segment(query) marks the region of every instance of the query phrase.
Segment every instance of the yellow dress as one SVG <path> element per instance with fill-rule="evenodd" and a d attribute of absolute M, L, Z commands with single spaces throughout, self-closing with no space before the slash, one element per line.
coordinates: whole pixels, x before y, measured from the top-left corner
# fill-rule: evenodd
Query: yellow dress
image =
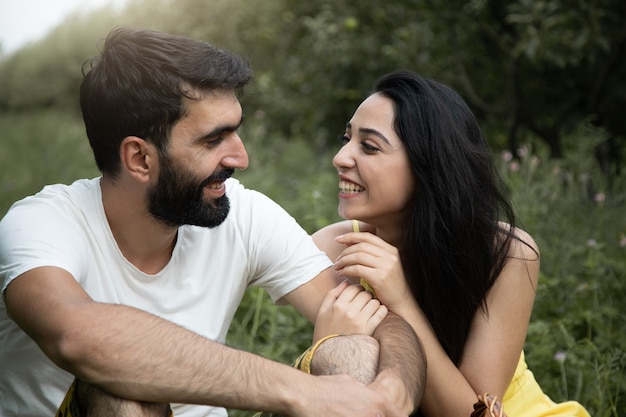
<path fill-rule="evenodd" d="M 504 395 L 502 403 L 504 411 L 508 417 L 590 417 L 589 413 L 585 410 L 583 406 L 577 402 L 573 401 L 569 401 L 561 403 L 555 403 L 544 393 L 526 364 L 523 351 L 521 356 L 512 381 Z"/>

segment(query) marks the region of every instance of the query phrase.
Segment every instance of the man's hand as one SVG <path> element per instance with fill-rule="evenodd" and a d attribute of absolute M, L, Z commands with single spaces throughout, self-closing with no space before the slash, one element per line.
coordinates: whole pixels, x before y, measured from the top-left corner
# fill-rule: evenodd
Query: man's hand
<path fill-rule="evenodd" d="M 303 417 L 317 417 L 321 416 L 330 417 L 407 417 L 403 411 L 385 396 L 369 387 L 358 382 L 348 375 L 340 375 L 338 376 L 316 376 L 316 383 L 307 385 L 304 390 L 310 395 L 307 395 L 304 402 L 298 404 L 297 408 L 286 414 L 290 416 Z"/>
<path fill-rule="evenodd" d="M 394 375 L 390 370 L 382 370 L 376 377 L 369 387 L 382 394 L 387 398 L 400 407 L 403 412 L 407 415 L 413 413 L 419 404 L 415 403 L 414 393 L 406 389 L 406 386 L 399 375 Z"/>

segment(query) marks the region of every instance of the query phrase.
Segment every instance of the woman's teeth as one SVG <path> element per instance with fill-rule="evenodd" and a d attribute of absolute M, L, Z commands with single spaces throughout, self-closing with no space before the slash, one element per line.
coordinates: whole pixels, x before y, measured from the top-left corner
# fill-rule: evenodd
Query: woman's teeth
<path fill-rule="evenodd" d="M 364 188 L 356 184 L 347 181 L 341 180 L 339 182 L 339 188 L 341 193 L 346 194 L 358 193 L 364 191 Z"/>

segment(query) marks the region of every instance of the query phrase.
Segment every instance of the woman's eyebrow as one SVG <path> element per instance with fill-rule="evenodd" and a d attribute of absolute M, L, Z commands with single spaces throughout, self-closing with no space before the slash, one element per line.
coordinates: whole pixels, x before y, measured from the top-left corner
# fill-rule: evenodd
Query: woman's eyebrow
<path fill-rule="evenodd" d="M 363 134 L 367 134 L 376 136 L 382 140 L 389 145 L 391 145 L 390 141 L 380 132 L 374 129 L 370 128 L 359 128 L 359 133 Z"/>
<path fill-rule="evenodd" d="M 386 143 L 390 145 L 391 145 L 390 141 L 380 132 L 374 129 L 370 128 L 362 128 L 358 129 L 359 133 L 373 135 L 378 137 Z M 346 130 L 352 130 L 352 126 L 350 122 L 346 123 Z"/>

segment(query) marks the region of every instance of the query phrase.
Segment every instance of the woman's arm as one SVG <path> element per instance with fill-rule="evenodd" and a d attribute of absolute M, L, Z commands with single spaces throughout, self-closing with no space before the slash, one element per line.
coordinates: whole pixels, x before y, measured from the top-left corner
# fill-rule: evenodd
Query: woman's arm
<path fill-rule="evenodd" d="M 407 319 L 420 334 L 426 350 L 430 365 L 427 380 L 427 389 L 421 406 L 427 416 L 447 415 L 452 416 L 467 416 L 478 394 L 489 393 L 501 400 L 510 383 L 519 360 L 525 338 L 534 300 L 539 268 L 538 254 L 521 242 L 513 240 L 510 259 L 487 295 L 487 312 L 479 310 L 474 318 L 459 368 L 455 367 L 441 347 L 425 317 L 417 305 L 406 313 Z M 534 247 L 534 242 L 527 236 L 524 240 Z"/>
<path fill-rule="evenodd" d="M 486 313 L 479 311 L 474 318 L 467 340 L 460 368 L 470 383 L 478 393 L 490 391 L 501 399 L 509 384 L 517 366 L 526 336 L 535 298 L 540 266 L 539 251 L 532 237 L 520 229 L 516 229 L 516 237 L 511 242 L 508 260 L 493 286 L 487 294 L 486 299 L 488 309 Z M 490 384 L 500 387 L 499 391 L 494 390 Z"/>
<path fill-rule="evenodd" d="M 487 392 L 501 399 L 511 380 L 521 353 L 534 300 L 539 268 L 538 250 L 531 237 L 519 229 L 516 236 L 523 241 L 514 239 L 511 244 L 508 262 L 487 295 L 487 312 L 478 311 L 473 321 L 461 362 L 458 369 L 444 351 L 427 319 L 408 290 L 400 264 L 397 249 L 370 233 L 346 233 L 336 242 L 348 246 L 338 257 L 335 268 L 340 276 L 360 276 L 366 278 L 374 288 L 382 303 L 409 322 L 422 341 L 427 356 L 428 366 L 426 389 L 421 407 L 427 416 L 466 416 L 470 414 L 477 395 Z"/>

